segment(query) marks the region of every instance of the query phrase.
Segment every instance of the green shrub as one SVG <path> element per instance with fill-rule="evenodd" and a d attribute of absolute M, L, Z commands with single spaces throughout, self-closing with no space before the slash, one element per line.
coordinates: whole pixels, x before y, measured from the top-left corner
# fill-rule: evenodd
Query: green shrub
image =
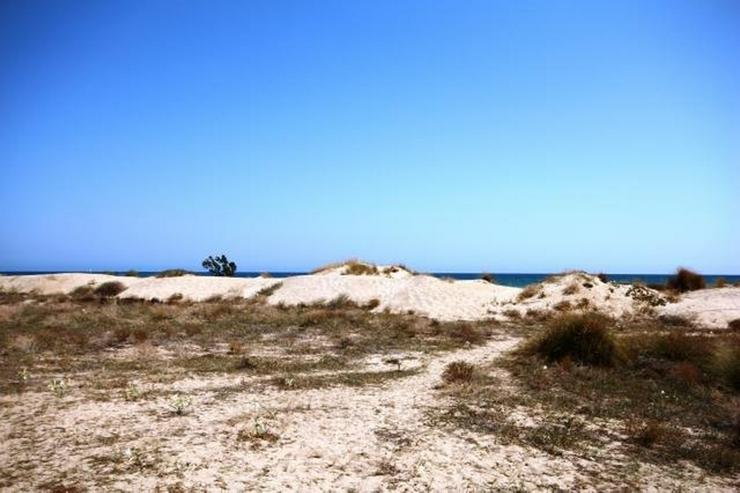
<path fill-rule="evenodd" d="M 178 269 L 170 269 L 164 270 L 157 274 L 156 277 L 159 278 L 178 277 L 190 274 L 190 272 L 184 269 Z"/>
<path fill-rule="evenodd" d="M 128 288 L 125 285 L 118 281 L 111 281 L 100 284 L 94 291 L 94 294 L 100 297 L 107 298 L 114 297 Z"/>
<path fill-rule="evenodd" d="M 210 256 L 203 260 L 202 267 L 208 270 L 211 275 L 232 277 L 236 274 L 237 266 L 235 262 L 229 260 L 225 255 L 215 256 L 217 257 Z"/>
<path fill-rule="evenodd" d="M 666 283 L 669 288 L 679 292 L 684 292 L 702 289 L 706 288 L 706 283 L 704 279 L 700 274 L 684 268 L 680 268 L 675 275 L 670 277 Z"/>
<path fill-rule="evenodd" d="M 592 312 L 581 314 L 568 314 L 559 316 L 553 319 L 544 333 L 538 337 L 528 345 L 527 350 L 539 355 L 548 361 L 559 361 L 567 358 L 575 362 L 591 366 L 612 366 L 619 360 L 619 350 L 614 338 L 609 331 L 611 320 L 602 314 Z"/>

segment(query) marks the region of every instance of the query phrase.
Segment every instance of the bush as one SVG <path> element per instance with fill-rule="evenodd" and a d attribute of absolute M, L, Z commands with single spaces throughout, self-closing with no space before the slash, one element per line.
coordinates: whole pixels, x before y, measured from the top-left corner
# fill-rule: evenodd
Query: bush
<path fill-rule="evenodd" d="M 735 330 L 740 330 L 740 318 L 736 319 L 735 319 L 728 322 L 728 329 Z"/>
<path fill-rule="evenodd" d="M 473 379 L 475 372 L 475 367 L 470 363 L 463 361 L 455 361 L 450 363 L 446 366 L 442 375 L 442 379 L 447 383 L 462 383 L 469 382 Z"/>
<path fill-rule="evenodd" d="M 723 288 L 729 286 L 729 283 L 722 277 L 720 277 L 715 280 L 714 286 L 717 288 Z"/>
<path fill-rule="evenodd" d="M 372 264 L 368 264 L 356 261 L 351 261 L 346 263 L 346 269 L 343 275 L 378 275 L 378 270 L 376 266 Z"/>
<path fill-rule="evenodd" d="M 492 274 L 488 273 L 483 273 L 481 277 L 482 280 L 492 284 L 495 284 L 496 281 L 494 276 Z"/>
<path fill-rule="evenodd" d="M 179 269 L 169 269 L 162 271 L 155 276 L 158 278 L 178 277 L 190 274 L 190 272 L 186 270 L 177 268 Z"/>
<path fill-rule="evenodd" d="M 603 273 L 599 273 L 598 275 L 597 273 L 597 277 L 601 282 L 605 283 L 608 283 L 609 281 L 608 275 Z"/>
<path fill-rule="evenodd" d="M 558 361 L 568 358 L 575 362 L 591 366 L 613 366 L 619 358 L 619 352 L 614 338 L 609 331 L 610 319 L 603 315 L 593 312 L 582 314 L 569 314 L 556 317 L 550 323 L 546 331 L 532 342 L 527 349 L 549 361 Z"/>
<path fill-rule="evenodd" d="M 111 281 L 100 284 L 94 291 L 95 295 L 106 298 L 114 297 L 128 288 L 125 285 L 118 281 Z"/>
<path fill-rule="evenodd" d="M 70 292 L 70 297 L 76 301 L 91 301 L 95 300 L 94 291 L 92 286 L 88 285 L 84 285 L 76 288 Z"/>
<path fill-rule="evenodd" d="M 540 286 L 537 284 L 532 284 L 527 286 L 519 293 L 517 297 L 517 301 L 521 302 L 534 296 L 540 291 Z"/>
<path fill-rule="evenodd" d="M 706 288 L 706 283 L 704 279 L 700 274 L 684 268 L 680 268 L 675 275 L 670 277 L 666 283 L 669 288 L 679 292 L 684 292 L 702 289 Z"/>
<path fill-rule="evenodd" d="M 716 354 L 715 361 L 715 371 L 725 384 L 737 391 L 740 391 L 740 345 L 735 345 L 723 348 Z"/>
<path fill-rule="evenodd" d="M 210 256 L 202 261 L 203 268 L 207 269 L 211 275 L 232 277 L 236 274 L 237 267 L 236 263 L 228 260 L 228 258 L 224 255 L 214 257 Z"/>

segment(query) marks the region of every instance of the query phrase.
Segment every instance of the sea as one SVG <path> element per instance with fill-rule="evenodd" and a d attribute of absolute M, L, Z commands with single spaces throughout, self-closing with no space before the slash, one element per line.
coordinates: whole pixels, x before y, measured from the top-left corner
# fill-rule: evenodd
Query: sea
<path fill-rule="evenodd" d="M 540 282 L 554 273 L 491 273 L 495 280 L 496 284 L 515 287 L 523 287 L 527 285 Z M 609 280 L 619 283 L 633 283 L 638 281 L 647 284 L 665 284 L 671 274 L 607 274 Z M 482 273 L 437 272 L 429 274 L 441 278 L 450 278 L 458 280 L 466 280 L 481 279 Z M 708 286 L 714 285 L 717 280 L 721 278 L 731 284 L 740 283 L 740 275 L 727 275 L 713 274 L 704 276 Z M 7 271 L 0 274 L 11 275 L 53 274 L 70 272 L 68 271 Z M 308 272 L 267 272 L 271 277 L 280 278 L 308 274 Z M 256 277 L 266 273 L 264 272 L 238 272 L 235 277 Z M 127 271 L 85 271 L 91 273 L 101 273 L 119 275 L 126 275 Z M 144 277 L 155 276 L 161 271 L 140 271 L 137 276 Z M 191 274 L 207 276 L 207 272 L 193 272 Z"/>

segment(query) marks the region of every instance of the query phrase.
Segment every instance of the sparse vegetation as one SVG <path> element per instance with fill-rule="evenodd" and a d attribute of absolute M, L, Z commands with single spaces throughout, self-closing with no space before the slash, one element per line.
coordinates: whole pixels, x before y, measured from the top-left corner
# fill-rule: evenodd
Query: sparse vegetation
<path fill-rule="evenodd" d="M 706 288 L 706 282 L 702 275 L 685 268 L 679 268 L 676 273 L 676 274 L 670 277 L 667 282 L 667 287 L 678 292 L 684 292 L 698 290 Z"/>

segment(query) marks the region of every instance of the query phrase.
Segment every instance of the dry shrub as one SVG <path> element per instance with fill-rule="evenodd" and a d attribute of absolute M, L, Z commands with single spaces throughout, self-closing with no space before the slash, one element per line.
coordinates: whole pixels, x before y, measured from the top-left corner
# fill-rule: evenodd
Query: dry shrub
<path fill-rule="evenodd" d="M 643 447 L 649 448 L 658 443 L 665 440 L 667 433 L 667 429 L 659 422 L 653 419 L 645 421 L 634 420 L 627 422 L 625 431 L 629 440 Z"/>
<path fill-rule="evenodd" d="M 368 310 L 372 310 L 378 307 L 381 303 L 379 299 L 375 298 L 374 298 L 370 300 L 362 307 Z"/>
<path fill-rule="evenodd" d="M 658 317 L 662 323 L 669 326 L 680 327 L 693 327 L 693 322 L 688 318 L 683 316 L 677 315 L 662 315 Z"/>
<path fill-rule="evenodd" d="M 740 318 L 736 319 L 735 319 L 728 322 L 728 329 L 732 330 L 736 330 L 740 331 Z"/>
<path fill-rule="evenodd" d="M 70 296 L 73 300 L 78 301 L 94 301 L 96 298 L 94 294 L 94 288 L 90 285 L 84 285 L 76 288 L 70 292 Z"/>
<path fill-rule="evenodd" d="M 94 294 L 100 297 L 104 298 L 108 298 L 113 297 L 119 294 L 127 289 L 125 285 L 118 281 L 110 281 L 101 284 L 94 290 Z"/>
<path fill-rule="evenodd" d="M 592 312 L 590 313 L 561 315 L 551 320 L 546 331 L 527 345 L 524 350 L 538 355 L 549 361 L 559 361 L 567 357 L 578 363 L 593 366 L 613 366 L 619 359 L 619 350 L 613 336 L 608 329 L 612 320 L 601 314 Z"/>
<path fill-rule="evenodd" d="M 553 305 L 553 309 L 557 311 L 567 311 L 571 309 L 572 308 L 571 303 L 567 300 L 563 300 Z"/>
<path fill-rule="evenodd" d="M 228 349 L 228 353 L 236 355 L 237 354 L 242 354 L 244 350 L 243 344 L 239 341 L 237 340 L 233 340 L 229 342 Z"/>
<path fill-rule="evenodd" d="M 608 275 L 604 273 L 598 273 L 596 277 L 602 282 L 604 283 L 608 283 L 609 281 Z"/>
<path fill-rule="evenodd" d="M 578 292 L 580 288 L 576 283 L 572 283 L 566 287 L 562 291 L 564 295 L 572 295 Z"/>
<path fill-rule="evenodd" d="M 519 319 L 521 318 L 521 314 L 518 310 L 514 309 L 507 309 L 502 312 L 505 316 L 511 319 Z"/>
<path fill-rule="evenodd" d="M 728 286 L 729 285 L 725 278 L 720 277 L 715 280 L 714 287 L 719 288 L 723 288 Z"/>
<path fill-rule="evenodd" d="M 166 302 L 169 304 L 174 304 L 179 302 L 183 300 L 184 298 L 183 294 L 178 292 L 173 294 L 168 298 Z"/>
<path fill-rule="evenodd" d="M 455 361 L 448 364 L 443 371 L 442 378 L 446 383 L 468 383 L 473 380 L 475 373 L 475 367 L 470 363 L 463 361 Z"/>
<path fill-rule="evenodd" d="M 679 383 L 688 388 L 698 385 L 702 376 L 699 368 L 696 364 L 689 362 L 679 362 L 670 369 L 670 376 Z"/>
<path fill-rule="evenodd" d="M 735 344 L 723 347 L 715 354 L 714 369 L 716 373 L 723 382 L 736 391 L 740 391 L 740 345 L 736 342 Z"/>
<path fill-rule="evenodd" d="M 324 306 L 329 309 L 335 310 L 342 309 L 357 308 L 357 304 L 352 300 L 345 294 L 341 294 L 336 297 L 330 301 L 326 302 Z"/>
<path fill-rule="evenodd" d="M 492 284 L 495 284 L 496 281 L 494 276 L 492 274 L 488 273 L 483 273 L 481 277 L 482 280 Z"/>
<path fill-rule="evenodd" d="M 480 344 L 485 338 L 485 333 L 468 322 L 452 322 L 447 328 L 448 333 L 451 338 L 463 341 L 463 342 L 473 344 Z"/>
<path fill-rule="evenodd" d="M 148 338 L 148 332 L 143 329 L 139 328 L 134 330 L 131 334 L 135 342 L 140 344 L 141 343 L 145 342 Z"/>
<path fill-rule="evenodd" d="M 539 292 L 540 288 L 538 284 L 527 285 L 517 296 L 517 301 L 521 302 L 534 296 Z"/>
<path fill-rule="evenodd" d="M 706 288 L 706 284 L 705 280 L 701 275 L 686 268 L 679 268 L 674 276 L 672 276 L 668 279 L 667 284 L 668 288 L 672 289 L 679 292 L 684 292 L 702 289 Z"/>
<path fill-rule="evenodd" d="M 357 261 L 351 261 L 346 263 L 346 267 L 344 275 L 378 275 L 379 273 L 378 268 L 374 264 L 370 264 Z"/>

